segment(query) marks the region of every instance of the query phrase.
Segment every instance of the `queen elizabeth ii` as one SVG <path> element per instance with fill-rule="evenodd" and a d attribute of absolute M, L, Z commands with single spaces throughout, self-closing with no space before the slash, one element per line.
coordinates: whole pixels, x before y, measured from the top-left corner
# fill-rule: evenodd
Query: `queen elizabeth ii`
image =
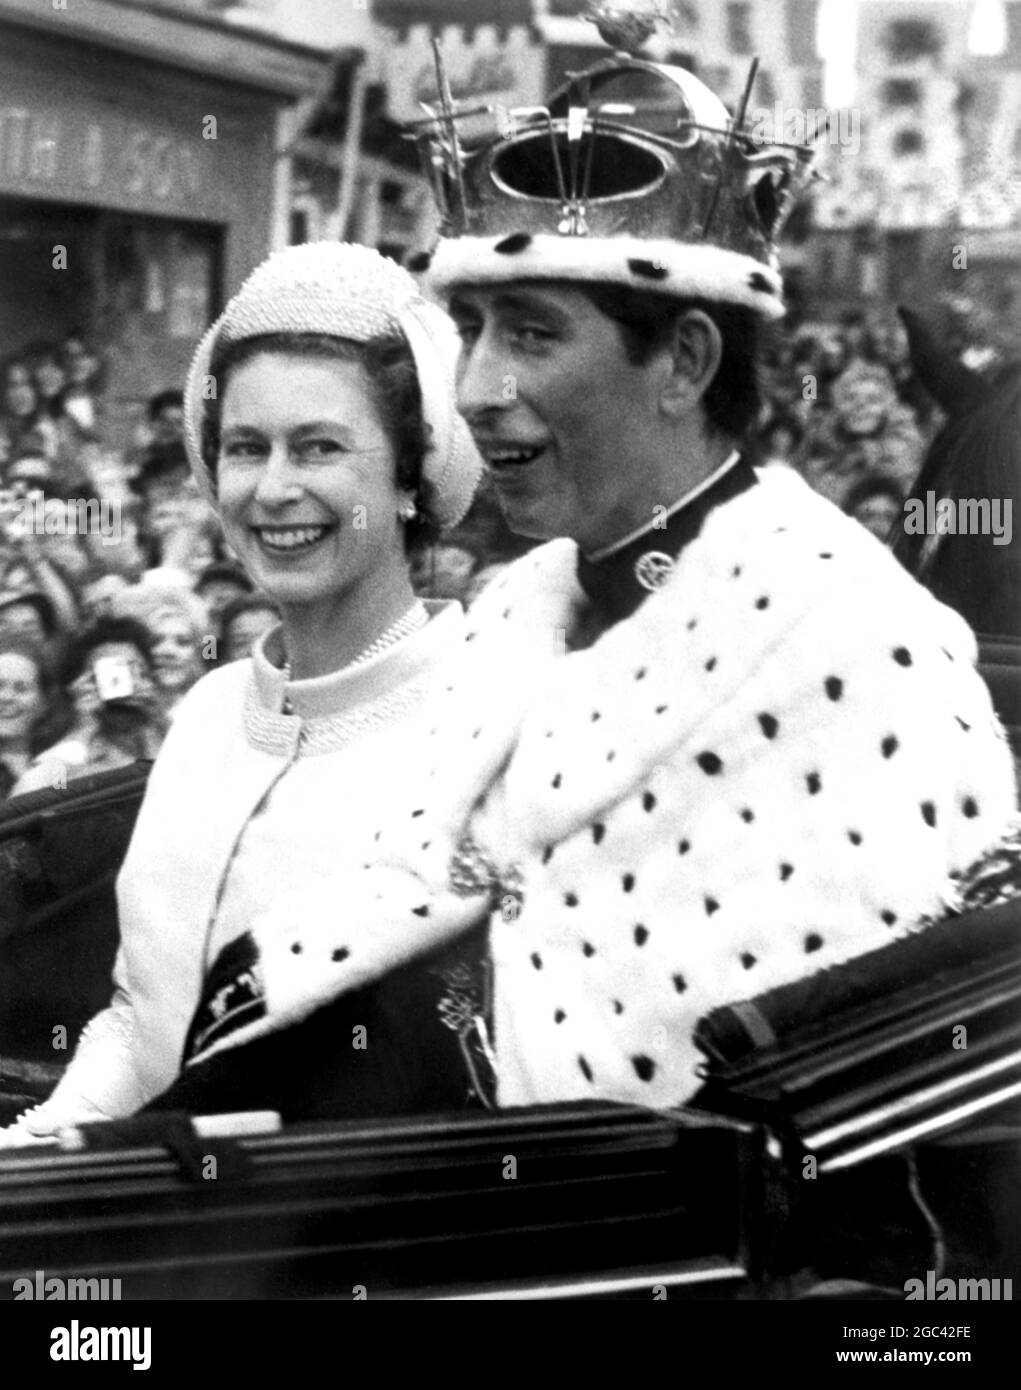
<path fill-rule="evenodd" d="M 410 553 L 466 512 L 477 480 L 480 461 L 452 402 L 457 339 L 445 314 L 422 299 L 410 275 L 364 246 L 322 244 L 295 247 L 272 256 L 255 271 L 203 339 L 190 370 L 185 406 L 188 451 L 193 470 L 254 582 L 281 608 L 282 620 L 245 659 L 206 675 L 184 699 L 154 769 L 117 887 L 121 937 L 111 1005 L 91 1021 L 54 1095 L 3 1133 L 2 1144 L 30 1143 L 72 1123 L 130 1115 L 170 1087 L 191 1055 L 210 1049 L 261 1010 L 259 971 L 244 957 L 250 925 L 279 898 L 315 888 L 355 846 L 387 791 L 404 730 L 464 635 L 460 605 L 416 600 L 409 577 Z M 330 1037 L 306 1038 L 304 1057 L 324 1061 L 347 1114 L 457 1104 L 472 1091 L 460 1035 L 451 1026 L 450 979 L 465 980 L 476 962 L 470 945 L 454 959 L 427 964 L 346 1005 L 352 1019 L 330 1022 Z M 306 1116 L 329 1109 L 314 1062 L 296 1066 L 287 1112 Z"/>

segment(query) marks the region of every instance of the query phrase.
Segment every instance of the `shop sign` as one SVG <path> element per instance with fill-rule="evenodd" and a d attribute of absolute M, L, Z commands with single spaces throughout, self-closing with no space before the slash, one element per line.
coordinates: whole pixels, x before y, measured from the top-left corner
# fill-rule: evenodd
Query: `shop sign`
<path fill-rule="evenodd" d="M 203 189 L 201 129 L 191 139 L 136 120 L 120 121 L 108 114 L 82 118 L 52 109 L 19 103 L 0 106 L 0 190 L 22 192 L 150 210 L 182 210 L 194 215 Z"/>

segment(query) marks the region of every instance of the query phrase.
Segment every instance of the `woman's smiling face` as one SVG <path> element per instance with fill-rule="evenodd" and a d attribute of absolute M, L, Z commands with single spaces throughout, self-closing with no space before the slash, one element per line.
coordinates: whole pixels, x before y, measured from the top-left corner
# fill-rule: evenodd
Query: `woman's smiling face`
<path fill-rule="evenodd" d="M 334 603 L 342 594 L 370 581 L 390 564 L 406 565 L 397 512 L 400 500 L 394 452 L 383 425 L 364 366 L 355 361 L 264 352 L 230 369 L 222 405 L 217 476 L 218 503 L 227 537 L 257 585 L 285 608 Z"/>

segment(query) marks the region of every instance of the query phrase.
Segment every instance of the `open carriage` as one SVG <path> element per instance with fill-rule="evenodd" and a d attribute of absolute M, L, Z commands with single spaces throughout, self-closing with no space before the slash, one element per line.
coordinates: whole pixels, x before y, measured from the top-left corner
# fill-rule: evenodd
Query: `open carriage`
<path fill-rule="evenodd" d="M 125 1298 L 371 1297 L 376 1298 L 782 1298 L 823 1294 L 901 1298 L 911 1277 L 1010 1279 L 1021 1271 L 1017 1176 L 1021 1130 L 1021 896 L 996 903 L 995 873 L 988 902 L 874 954 L 703 1019 L 697 1037 L 705 1057 L 705 1084 L 690 1106 L 665 1113 L 603 1103 L 289 1126 L 272 1132 L 216 1135 L 173 1113 L 84 1129 L 74 1151 L 53 1147 L 0 1153 L 0 1297 L 28 1270 L 59 1278 L 120 1278 Z M 137 765 L 9 802 L 0 810 L 0 1122 L 49 1093 L 88 1019 L 106 1002 L 117 941 L 114 883 L 145 787 L 149 766 Z M 980 640 L 982 670 L 1016 751 L 1021 747 L 1021 607 L 1007 603 L 1008 622 Z M 971 593 L 1000 584 L 1016 594 L 1015 551 L 972 548 L 963 575 Z M 955 573 L 930 551 L 903 558 L 948 601 Z M 935 451 L 918 487 L 953 488 Z"/>

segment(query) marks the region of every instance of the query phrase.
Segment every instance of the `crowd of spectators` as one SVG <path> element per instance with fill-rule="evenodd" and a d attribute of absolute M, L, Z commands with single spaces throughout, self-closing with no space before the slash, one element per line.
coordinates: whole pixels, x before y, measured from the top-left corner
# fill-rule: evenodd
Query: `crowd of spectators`
<path fill-rule="evenodd" d="M 108 444 L 102 362 L 81 333 L 73 330 L 59 343 L 35 343 L 5 361 L 0 413 L 0 795 L 62 784 L 68 778 L 154 755 L 182 694 L 214 664 L 241 659 L 278 616 L 270 599 L 258 593 L 231 554 L 190 473 L 183 442 L 182 393 L 171 387 L 154 396 L 129 448 L 113 449 Z M 852 313 L 836 324 L 802 324 L 777 336 L 767 355 L 762 383 L 765 406 L 753 446 L 757 465 L 790 467 L 881 537 L 888 535 L 940 420 L 934 405 L 913 376 L 905 331 L 893 312 L 881 314 Z M 465 523 L 416 560 L 413 582 L 422 596 L 470 602 L 504 564 L 530 547 L 507 531 L 490 488 L 484 483 Z M 99 498 L 116 507 L 116 535 L 75 525 L 81 498 Z M 42 497 L 48 510 L 45 531 L 26 521 L 25 500 Z M 66 506 L 67 526 L 49 525 L 58 507 Z"/>
<path fill-rule="evenodd" d="M 129 447 L 115 450 L 108 442 L 102 362 L 77 330 L 58 343 L 35 343 L 3 364 L 0 434 L 0 796 L 65 785 L 70 778 L 155 756 L 178 702 L 195 681 L 217 663 L 241 658 L 278 615 L 270 599 L 254 593 L 252 583 L 231 555 L 190 475 L 183 442 L 181 391 L 170 388 L 153 397 Z M 112 526 L 82 526 L 83 501 L 102 501 Z"/>

